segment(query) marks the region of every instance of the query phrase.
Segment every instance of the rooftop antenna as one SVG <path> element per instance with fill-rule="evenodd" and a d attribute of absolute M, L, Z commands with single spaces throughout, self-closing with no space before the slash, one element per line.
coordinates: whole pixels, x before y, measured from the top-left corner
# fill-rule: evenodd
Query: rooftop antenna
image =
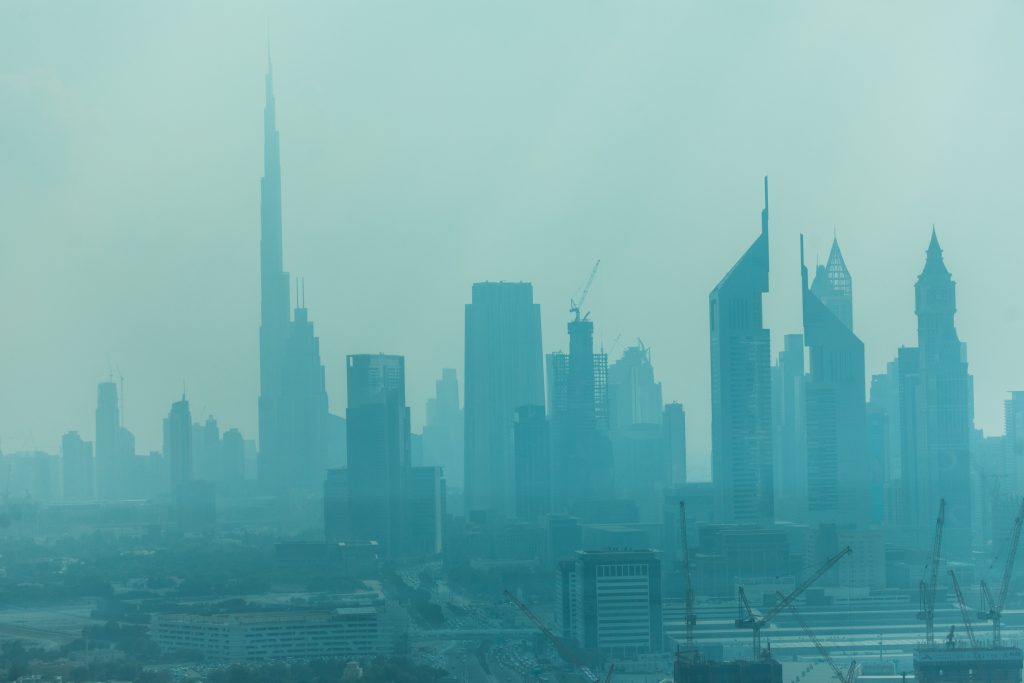
<path fill-rule="evenodd" d="M 764 207 L 762 211 L 762 233 L 767 234 L 768 230 L 769 215 L 768 192 L 768 178 L 767 174 L 764 178 Z"/>
<path fill-rule="evenodd" d="M 115 362 L 114 368 L 116 369 L 119 379 L 119 391 L 120 395 L 119 406 L 119 422 L 122 427 L 124 426 L 125 397 L 124 386 L 124 378 L 119 367 Z"/>

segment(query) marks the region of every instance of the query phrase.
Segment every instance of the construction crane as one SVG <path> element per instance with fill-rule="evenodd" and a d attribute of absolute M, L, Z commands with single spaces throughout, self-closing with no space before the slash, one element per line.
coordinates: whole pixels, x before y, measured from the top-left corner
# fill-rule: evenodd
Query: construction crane
<path fill-rule="evenodd" d="M 595 673 L 583 663 L 570 646 L 557 636 L 523 603 L 506 589 L 504 595 L 542 632 L 553 645 L 562 659 L 580 671 L 589 683 L 598 683 L 599 679 Z"/>
<path fill-rule="evenodd" d="M 986 580 L 981 581 L 983 604 L 984 609 L 978 613 L 978 617 L 983 620 L 991 620 L 993 628 L 993 645 L 998 647 L 1001 643 L 1001 615 L 1008 593 L 1022 528 L 1024 524 L 1024 498 L 1022 500 L 1012 528 L 1009 548 L 1005 563 L 998 599 L 994 600 Z"/>
<path fill-rule="evenodd" d="M 570 313 L 574 314 L 574 321 L 581 321 L 581 311 L 594 280 L 600 263 L 600 259 L 598 259 L 595 264 L 584 286 L 576 299 L 571 299 L 570 309 Z M 584 320 L 588 314 L 583 314 Z"/>
<path fill-rule="evenodd" d="M 680 528 L 684 575 L 686 583 L 685 600 L 685 627 L 686 649 L 692 656 L 696 651 L 694 640 L 694 634 L 696 618 L 694 605 L 695 601 L 690 562 L 687 525 L 686 520 L 685 502 L 681 500 L 679 504 Z"/>
<path fill-rule="evenodd" d="M 849 668 L 844 672 L 832 658 L 826 649 L 803 619 L 800 614 L 796 609 L 795 605 L 790 604 L 789 609 L 792 615 L 804 632 L 807 637 L 814 645 L 821 656 L 832 669 L 839 683 L 854 683 L 859 672 L 856 660 L 851 661 Z M 780 600 L 785 599 L 785 596 L 781 592 L 777 593 Z"/>
<path fill-rule="evenodd" d="M 954 570 L 950 569 L 948 573 L 951 577 L 955 594 L 961 614 L 963 623 L 969 639 L 972 648 L 977 648 L 977 642 L 974 634 L 969 611 Z"/>
<path fill-rule="evenodd" d="M 761 629 L 783 610 L 787 607 L 808 588 L 844 557 L 853 551 L 847 545 L 843 550 L 828 559 L 812 574 L 767 612 L 759 617 L 749 603 L 742 586 L 738 587 L 740 606 L 740 614 L 735 622 L 736 627 L 745 628 L 751 628 L 753 633 L 753 650 L 755 659 L 761 656 L 760 634 Z"/>
<path fill-rule="evenodd" d="M 944 499 L 940 499 L 938 517 L 937 517 L 930 562 L 928 580 L 922 578 L 919 584 L 919 591 L 920 607 L 917 617 L 925 622 L 926 642 L 929 646 L 934 644 L 934 612 L 937 581 L 946 503 Z"/>

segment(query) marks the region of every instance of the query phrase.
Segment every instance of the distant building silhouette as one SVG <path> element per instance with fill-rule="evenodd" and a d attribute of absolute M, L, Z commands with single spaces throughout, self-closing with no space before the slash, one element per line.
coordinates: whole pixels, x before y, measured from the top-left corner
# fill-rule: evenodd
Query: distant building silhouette
<path fill-rule="evenodd" d="M 853 302 L 852 279 L 844 261 L 837 239 L 834 238 L 826 266 L 817 266 L 814 278 L 809 289 L 822 303 L 831 312 L 849 329 L 853 330 Z"/>
<path fill-rule="evenodd" d="M 444 484 L 440 467 L 411 467 L 410 419 L 405 397 L 405 365 L 403 356 L 379 354 L 349 355 L 347 361 L 348 406 L 347 410 L 348 468 L 345 474 L 332 469 L 325 485 L 325 527 L 329 538 L 346 532 L 352 540 L 377 542 L 384 558 L 435 556 L 442 548 L 442 517 L 444 509 Z M 348 522 L 336 519 L 341 497 L 348 497 Z"/>
<path fill-rule="evenodd" d="M 805 522 L 807 517 L 807 481 L 805 369 L 804 335 L 798 334 L 784 335 L 784 345 L 772 370 L 773 406 L 773 436 L 775 511 L 777 519 L 795 522 Z"/>
<path fill-rule="evenodd" d="M 681 403 L 674 402 L 664 405 L 662 425 L 663 447 L 668 460 L 671 477 L 670 482 L 677 485 L 686 484 L 688 479 L 687 470 L 686 419 L 684 407 Z"/>
<path fill-rule="evenodd" d="M 593 322 L 585 315 L 580 317 L 578 310 L 575 319 L 568 322 L 569 352 L 567 359 L 562 353 L 548 354 L 548 393 L 551 398 L 552 460 L 553 464 L 556 508 L 560 511 L 572 510 L 573 506 L 585 502 L 605 501 L 613 497 L 613 468 L 612 447 L 608 432 L 607 355 L 593 352 Z"/>
<path fill-rule="evenodd" d="M 461 490 L 464 484 L 464 419 L 459 397 L 459 387 L 455 369 L 446 368 L 442 370 L 442 376 L 435 384 L 435 397 L 428 399 L 426 406 L 426 418 L 422 434 L 424 463 L 443 467 L 447 485 Z"/>
<path fill-rule="evenodd" d="M 523 520 L 535 522 L 551 512 L 552 481 L 551 438 L 549 426 L 543 405 L 519 406 L 515 412 L 514 421 L 515 484 L 516 488 L 516 516 Z"/>
<path fill-rule="evenodd" d="M 399 556 L 403 547 L 404 495 L 407 474 L 411 466 L 409 412 L 405 400 L 404 357 L 380 354 L 348 355 L 347 364 L 348 407 L 347 414 L 348 481 L 350 504 L 350 532 L 354 540 L 377 541 L 384 555 L 390 557 Z"/>
<path fill-rule="evenodd" d="M 77 431 L 70 431 L 63 435 L 61 442 L 61 469 L 63 485 L 63 499 L 70 501 L 87 501 L 95 499 L 93 444 L 83 440 Z"/>
<path fill-rule="evenodd" d="M 946 500 L 944 555 L 956 559 L 966 559 L 971 548 L 970 441 L 973 424 L 973 383 L 968 371 L 965 346 L 959 339 L 954 322 L 956 307 L 954 282 L 944 263 L 937 237 L 933 229 L 924 268 L 915 285 L 915 310 L 918 320 L 918 347 L 899 349 L 901 407 L 900 411 L 902 470 L 906 516 L 913 538 L 922 544 L 926 544 L 940 497 Z"/>
<path fill-rule="evenodd" d="M 465 487 L 467 512 L 485 512 L 507 517 L 514 516 L 515 505 L 513 417 L 516 407 L 524 405 L 542 405 L 544 401 L 544 383 L 540 312 L 539 304 L 534 303 L 532 285 L 528 283 L 482 282 L 473 285 L 472 302 L 465 307 Z"/>
<path fill-rule="evenodd" d="M 712 291 L 709 297 L 711 354 L 712 459 L 713 477 L 719 497 L 723 520 L 730 522 L 770 522 L 774 517 L 770 349 L 770 331 L 763 326 L 762 299 L 769 287 L 768 216 L 768 185 L 764 180 L 765 204 L 762 214 L 761 233 L 741 258 Z"/>
<path fill-rule="evenodd" d="M 290 326 L 284 361 L 284 381 L 281 388 L 281 399 L 277 413 L 281 423 L 276 429 L 283 452 L 288 457 L 267 461 L 269 472 L 276 474 L 279 490 L 307 495 L 320 493 L 327 468 L 330 420 L 326 387 L 325 370 L 321 362 L 318 339 L 304 303 L 301 299 L 294 311 L 294 318 Z"/>
<path fill-rule="evenodd" d="M 121 443 L 121 430 L 117 386 L 114 382 L 103 382 L 98 385 L 95 423 L 96 493 L 99 498 L 105 500 L 119 499 L 122 494 L 122 485 L 123 467 L 121 461 L 123 450 Z"/>
<path fill-rule="evenodd" d="M 881 490 L 872 492 L 872 505 L 877 508 L 880 504 L 887 524 L 900 525 L 903 512 L 899 502 L 902 497 L 901 475 L 900 381 L 897 359 L 887 363 L 886 372 L 872 375 L 867 409 L 868 427 L 868 450 L 871 459 L 882 472 L 883 482 Z M 876 498 L 881 495 L 881 502 Z"/>
<path fill-rule="evenodd" d="M 881 472 L 874 472 L 868 457 L 865 382 L 864 345 L 847 323 L 852 321 L 852 307 L 845 305 L 852 301 L 851 280 L 837 243 L 833 242 L 829 274 L 835 274 L 846 290 L 838 291 L 827 279 L 816 288 L 832 301 L 832 308 L 808 284 L 808 271 L 803 262 L 803 243 L 801 237 L 801 269 L 803 288 L 804 341 L 809 351 L 810 366 L 805 385 L 806 464 L 808 518 L 811 523 L 857 524 L 883 521 L 869 517 L 872 486 L 881 487 Z M 818 279 L 825 278 L 823 270 Z"/>
<path fill-rule="evenodd" d="M 184 394 L 180 401 L 173 403 L 167 419 L 167 442 L 165 456 L 169 462 L 172 491 L 177 492 L 184 485 L 193 480 L 193 430 L 189 404 Z"/>
<path fill-rule="evenodd" d="M 245 479 L 245 444 L 243 436 L 237 428 L 233 428 L 224 432 L 220 445 L 220 457 L 217 470 L 217 481 L 237 485 Z"/>
<path fill-rule="evenodd" d="M 619 360 L 609 366 L 608 377 L 609 427 L 613 430 L 639 424 L 661 424 L 663 407 L 661 383 L 655 381 L 654 371 L 651 362 L 650 349 L 638 341 L 636 346 L 627 347 Z"/>
<path fill-rule="evenodd" d="M 264 172 L 261 182 L 261 227 L 260 250 L 261 303 L 260 350 L 259 445 L 260 453 L 260 481 L 266 493 L 280 493 L 286 480 L 279 478 L 291 467 L 286 435 L 281 432 L 286 424 L 283 414 L 284 402 L 285 361 L 290 333 L 289 301 L 290 297 L 289 275 L 283 268 L 283 244 L 280 151 L 279 133 L 277 129 L 272 67 L 268 61 L 264 115 Z"/>

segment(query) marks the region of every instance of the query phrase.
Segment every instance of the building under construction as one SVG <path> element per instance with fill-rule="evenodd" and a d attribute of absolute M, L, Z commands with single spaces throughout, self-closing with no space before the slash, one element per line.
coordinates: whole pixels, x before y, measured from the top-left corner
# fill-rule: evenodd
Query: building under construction
<path fill-rule="evenodd" d="M 918 683 L 1021 683 L 1024 660 L 1021 649 L 1015 645 L 1004 642 L 1001 636 L 1001 617 L 1008 593 L 1024 517 L 1024 500 L 1022 500 L 1011 531 L 1002 579 L 998 592 L 994 595 L 985 581 L 980 582 L 984 606 L 975 616 L 992 623 L 992 640 L 986 644 L 975 637 L 970 611 L 967 606 L 955 572 L 950 568 L 949 574 L 961 615 L 963 629 L 967 637 L 967 642 L 957 641 L 952 627 L 944 643 L 936 644 L 934 637 L 934 616 L 935 594 L 944 520 L 945 500 L 940 505 L 937 519 L 928 579 L 921 581 L 921 610 L 918 615 L 926 624 L 926 643 L 915 648 L 913 655 L 914 674 Z"/>
<path fill-rule="evenodd" d="M 714 661 L 698 657 L 677 656 L 674 667 L 674 683 L 782 683 L 782 665 L 767 652 L 758 661 L 748 660 Z"/>
<path fill-rule="evenodd" d="M 788 607 L 800 622 L 805 632 L 836 672 L 841 683 L 854 683 L 856 672 L 855 664 L 845 674 L 835 665 L 822 645 L 795 611 L 794 603 L 801 594 L 852 550 L 848 547 L 830 558 L 787 595 L 779 594 L 777 603 L 764 614 L 757 612 L 748 602 L 743 586 L 739 587 L 740 614 L 736 620 L 736 627 L 752 629 L 752 659 L 746 660 L 714 661 L 702 656 L 695 644 L 694 629 L 696 621 L 686 522 L 685 503 L 680 502 L 680 531 L 683 554 L 683 573 L 686 580 L 685 604 L 686 608 L 686 645 L 677 652 L 673 673 L 674 683 L 782 683 L 782 664 L 772 657 L 771 648 L 761 649 L 761 631 L 776 616 Z"/>
<path fill-rule="evenodd" d="M 914 673 L 917 683 L 1020 683 L 1022 679 L 1022 652 L 1019 647 L 1003 645 L 966 645 L 958 646 L 955 642 L 944 646 L 923 646 L 916 649 L 913 656 Z"/>

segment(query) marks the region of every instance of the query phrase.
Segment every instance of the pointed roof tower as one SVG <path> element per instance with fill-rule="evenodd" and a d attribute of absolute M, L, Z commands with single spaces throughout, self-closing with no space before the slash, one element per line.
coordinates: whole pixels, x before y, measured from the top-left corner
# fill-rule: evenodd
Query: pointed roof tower
<path fill-rule="evenodd" d="M 934 273 L 946 276 L 951 276 L 944 262 L 942 252 L 934 225 L 933 224 L 929 245 L 926 254 L 926 262 L 921 277 Z"/>
<path fill-rule="evenodd" d="M 845 295 L 852 295 L 852 278 L 848 270 L 840 248 L 837 239 L 834 237 L 826 267 L 828 278 L 832 286 L 836 291 Z"/>

